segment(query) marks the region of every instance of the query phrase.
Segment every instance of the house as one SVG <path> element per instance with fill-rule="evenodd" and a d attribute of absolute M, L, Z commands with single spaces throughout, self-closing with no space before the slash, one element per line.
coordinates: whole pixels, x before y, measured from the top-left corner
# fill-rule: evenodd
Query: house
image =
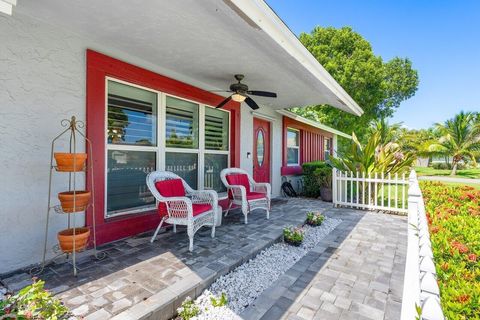
<path fill-rule="evenodd" d="M 281 177 L 300 174 L 302 162 L 323 159 L 334 151 L 337 135 L 348 136 L 331 128 L 289 113 L 285 108 L 316 104 L 328 104 L 358 116 L 363 111 L 314 58 L 266 3 L 260 0 L 151 1 L 114 3 L 110 1 L 0 0 L 0 27 L 1 31 L 0 62 L 0 144 L 2 176 L 0 183 L 0 274 L 40 261 L 47 205 L 50 150 L 51 141 L 61 130 L 60 121 L 73 115 L 86 123 L 86 132 L 93 145 L 93 155 L 96 219 L 98 244 L 106 243 L 155 228 L 159 221 L 154 202 L 145 185 L 145 175 L 152 170 L 171 170 L 182 176 L 195 189 L 211 188 L 221 193 L 225 191 L 219 179 L 220 170 L 229 166 L 239 167 L 251 172 L 256 180 L 271 182 L 274 197 L 280 195 Z M 236 74 L 246 75 L 242 82 L 253 88 L 278 93 L 278 98 L 254 97 L 260 108 L 254 111 L 245 103 L 230 101 L 221 108 L 215 108 L 229 93 L 216 92 L 228 89 Z M 65 227 L 65 218 L 54 214 L 50 219 L 49 246 L 56 244 L 56 232 Z M 63 191 L 68 182 L 63 175 L 53 175 L 52 194 Z M 93 225 L 91 208 L 86 217 L 77 219 L 79 225 Z M 69 141 L 62 141 L 58 147 L 66 148 Z M 93 181 L 80 181 L 91 187 Z"/>

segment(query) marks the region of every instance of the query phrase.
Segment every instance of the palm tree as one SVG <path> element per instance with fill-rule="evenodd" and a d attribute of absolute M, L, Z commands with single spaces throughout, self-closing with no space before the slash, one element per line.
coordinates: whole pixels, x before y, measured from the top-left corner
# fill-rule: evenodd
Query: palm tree
<path fill-rule="evenodd" d="M 479 154 L 480 150 L 480 123 L 478 120 L 478 114 L 470 112 L 464 112 L 462 111 L 453 118 L 446 121 L 442 124 L 439 123 L 435 124 L 435 128 L 441 135 L 440 139 L 437 142 L 430 144 L 429 151 L 446 154 L 452 157 L 452 170 L 451 175 L 456 175 L 458 163 L 463 160 L 472 162 L 472 164 L 476 166 L 476 158 Z"/>

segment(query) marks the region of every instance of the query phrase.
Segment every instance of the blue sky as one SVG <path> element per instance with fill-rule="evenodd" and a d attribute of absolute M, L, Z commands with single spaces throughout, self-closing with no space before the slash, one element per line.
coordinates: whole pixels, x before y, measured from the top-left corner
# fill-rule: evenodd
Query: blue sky
<path fill-rule="evenodd" d="M 415 68 L 419 71 L 420 85 L 415 96 L 402 104 L 390 122 L 402 122 L 409 128 L 425 128 L 436 122 L 442 122 L 461 110 L 480 111 L 480 1 L 412 0 L 399 1 L 373 0 L 364 1 L 352 0 L 267 0 L 268 3 L 292 30 L 297 35 L 302 32 L 309 32 L 316 26 L 331 26 L 335 27 L 350 26 L 370 42 L 375 53 L 387 60 L 395 56 L 406 57 L 411 59 Z"/>

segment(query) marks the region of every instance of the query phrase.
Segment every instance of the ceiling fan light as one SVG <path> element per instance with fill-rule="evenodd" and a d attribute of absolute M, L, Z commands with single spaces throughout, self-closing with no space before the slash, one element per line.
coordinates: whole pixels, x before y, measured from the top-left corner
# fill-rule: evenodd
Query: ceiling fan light
<path fill-rule="evenodd" d="M 246 98 L 246 96 L 244 96 L 238 93 L 235 93 L 231 96 L 233 101 L 238 102 L 243 102 Z"/>

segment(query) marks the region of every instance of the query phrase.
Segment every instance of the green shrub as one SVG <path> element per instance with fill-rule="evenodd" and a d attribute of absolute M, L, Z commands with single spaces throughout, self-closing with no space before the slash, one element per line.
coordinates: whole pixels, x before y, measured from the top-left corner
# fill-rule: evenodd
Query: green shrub
<path fill-rule="evenodd" d="M 317 198 L 320 194 L 320 188 L 321 184 L 327 184 L 331 185 L 331 179 L 332 169 L 326 162 L 322 161 L 316 161 L 312 162 L 309 162 L 302 164 L 302 169 L 304 189 L 304 195 L 308 197 L 312 197 Z"/>
<path fill-rule="evenodd" d="M 34 277 L 32 285 L 27 286 L 22 289 L 15 295 L 7 295 L 6 299 L 0 302 L 0 319 L 68 319 L 70 315 L 68 308 L 58 299 L 54 298 L 52 294 L 44 289 L 44 281 L 39 280 L 37 281 Z"/>
<path fill-rule="evenodd" d="M 320 226 L 323 222 L 325 218 L 320 212 L 308 212 L 307 214 L 306 223 L 311 226 Z"/>
<path fill-rule="evenodd" d="M 183 320 L 188 320 L 200 314 L 200 309 L 190 297 L 187 297 L 180 307 L 177 309 L 178 315 L 179 318 Z"/>
<path fill-rule="evenodd" d="M 217 298 L 214 296 L 213 295 L 210 297 L 212 306 L 215 307 L 219 307 L 226 306 L 228 302 L 226 294 L 222 292 L 221 297 L 219 298 Z"/>
<path fill-rule="evenodd" d="M 435 261 L 442 306 L 445 315 L 449 320 L 462 319 L 480 319 L 480 196 L 480 192 L 468 186 L 450 186 L 437 182 L 422 182 L 421 186 L 424 198 L 431 239 L 433 253 Z"/>
<path fill-rule="evenodd" d="M 304 236 L 304 231 L 302 228 L 296 227 L 287 227 L 283 229 L 283 231 L 284 241 L 289 244 L 296 246 L 298 246 L 303 242 Z"/>

